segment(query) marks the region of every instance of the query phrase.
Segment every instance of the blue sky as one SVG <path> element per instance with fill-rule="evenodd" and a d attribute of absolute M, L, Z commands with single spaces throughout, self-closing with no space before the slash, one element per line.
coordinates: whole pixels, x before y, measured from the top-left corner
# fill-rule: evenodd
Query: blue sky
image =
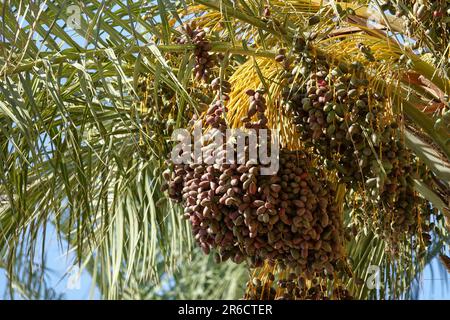
<path fill-rule="evenodd" d="M 91 278 L 88 272 L 82 272 L 80 277 L 77 276 L 76 269 L 73 268 L 74 254 L 66 254 L 67 247 L 61 248 L 57 239 L 55 229 L 49 225 L 46 237 L 46 254 L 47 268 L 50 270 L 48 280 L 48 285 L 55 290 L 56 293 L 63 294 L 65 299 L 100 299 L 100 292 L 96 289 L 93 294 L 93 296 L 90 295 L 91 287 Z M 0 268 L 0 294 L 4 292 L 7 284 L 6 274 L 4 270 Z"/>
<path fill-rule="evenodd" d="M 419 299 L 430 299 L 432 300 L 437 299 L 441 299 L 450 300 L 450 286 L 449 279 L 442 278 L 442 272 L 437 272 L 442 266 L 438 258 L 435 258 L 429 266 L 427 266 L 421 276 L 422 280 L 420 283 Z"/>

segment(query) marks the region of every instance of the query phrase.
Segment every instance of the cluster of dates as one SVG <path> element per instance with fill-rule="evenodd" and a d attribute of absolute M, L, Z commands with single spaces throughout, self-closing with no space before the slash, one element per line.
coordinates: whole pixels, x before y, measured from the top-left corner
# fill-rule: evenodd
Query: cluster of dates
<path fill-rule="evenodd" d="M 250 300 L 327 300 L 331 299 L 336 300 L 352 300 L 353 298 L 347 289 L 342 286 L 338 286 L 331 291 L 333 292 L 327 292 L 326 288 L 327 287 L 320 283 L 320 278 L 315 278 L 307 283 L 307 280 L 302 276 L 295 273 L 289 273 L 286 277 L 276 280 L 275 274 L 270 273 L 261 279 L 256 276 L 247 282 L 247 288 L 243 299 Z"/>
<path fill-rule="evenodd" d="M 341 63 L 334 65 L 330 64 L 325 57 L 318 55 L 314 57 L 299 54 L 289 59 L 282 50 L 277 60 L 283 63 L 285 84 L 283 94 L 283 102 L 286 112 L 290 113 L 305 145 L 313 147 L 321 156 L 327 168 L 338 172 L 340 180 L 361 193 L 370 200 L 366 207 L 366 213 L 370 215 L 374 212 L 382 212 L 379 221 L 374 224 L 380 235 L 395 243 L 401 235 L 408 234 L 415 235 L 419 226 L 415 208 L 422 200 L 414 193 L 415 161 L 410 150 L 406 148 L 401 138 L 401 132 L 395 120 L 387 121 L 384 108 L 385 102 L 383 98 L 371 90 L 362 64 L 355 62 L 351 64 Z"/>
<path fill-rule="evenodd" d="M 166 172 L 169 196 L 183 205 L 185 217 L 190 220 L 195 238 L 202 249 L 207 254 L 214 249 L 220 262 L 230 258 L 237 264 L 245 260 L 253 267 L 261 266 L 264 261 L 280 262 L 310 276 L 320 273 L 333 273 L 336 261 L 342 257 L 343 229 L 338 208 L 335 202 L 336 190 L 313 165 L 305 152 L 281 150 L 278 157 L 279 169 L 276 173 L 269 175 L 262 175 L 262 165 L 254 161 L 247 161 L 241 164 L 217 163 L 198 163 L 174 164 L 172 169 Z M 250 100 L 246 119 L 243 119 L 246 128 L 259 130 L 267 129 L 267 119 L 264 114 L 265 108 L 264 90 L 246 90 Z M 206 123 L 223 135 L 225 126 L 221 115 L 226 110 L 222 100 L 212 104 L 206 115 Z M 261 139 L 270 139 L 270 134 L 262 138 L 258 136 L 258 147 L 261 147 Z M 203 150 L 209 150 L 211 145 L 202 145 Z M 250 144 L 245 147 L 248 156 Z M 221 151 L 226 152 L 226 142 Z"/>
<path fill-rule="evenodd" d="M 186 24 L 184 30 L 185 34 L 176 41 L 180 44 L 186 44 L 191 43 L 195 45 L 194 53 L 195 57 L 195 65 L 194 69 L 195 75 L 195 79 L 199 81 L 200 80 L 207 82 L 211 73 L 210 70 L 217 64 L 218 56 L 209 52 L 212 48 L 211 42 L 207 38 L 207 30 L 196 26 L 195 20 L 189 24 Z"/>

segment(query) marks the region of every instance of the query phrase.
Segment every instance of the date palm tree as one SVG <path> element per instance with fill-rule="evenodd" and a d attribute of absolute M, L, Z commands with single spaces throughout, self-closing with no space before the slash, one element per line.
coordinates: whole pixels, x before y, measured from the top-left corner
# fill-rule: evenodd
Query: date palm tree
<path fill-rule="evenodd" d="M 450 160 L 449 110 L 450 80 L 450 16 L 445 1 L 431 1 L 422 7 L 408 1 L 230 0 L 158 1 L 10 1 L 1 2 L 0 84 L 0 266 L 6 270 L 13 289 L 30 284 L 22 274 L 33 275 L 33 266 L 22 261 L 31 261 L 39 248 L 45 249 L 46 240 L 39 236 L 51 223 L 68 251 L 76 252 L 76 264 L 89 271 L 103 298 L 240 298 L 249 274 L 246 266 L 229 263 L 218 265 L 200 253 L 191 234 L 189 223 L 182 218 L 182 208 L 168 200 L 162 187 L 166 156 L 170 151 L 170 134 L 173 129 L 187 127 L 192 114 L 201 115 L 205 104 L 210 102 L 204 83 L 195 79 L 195 43 L 177 41 L 184 35 L 188 22 L 207 30 L 212 52 L 224 56 L 214 72 L 221 79 L 227 78 L 232 84 L 228 123 L 236 127 L 245 111 L 241 93 L 248 88 L 265 87 L 274 96 L 268 106 L 269 121 L 279 127 L 284 143 L 293 146 L 298 145 L 299 137 L 293 134 L 291 116 L 277 109 L 281 89 L 276 46 L 292 50 L 299 36 L 310 40 L 314 50 L 334 61 L 359 61 L 365 68 L 378 92 L 390 98 L 392 115 L 403 129 L 401 139 L 430 170 L 430 180 L 415 179 L 415 190 L 439 212 L 432 243 L 424 256 L 418 257 L 411 251 L 408 259 L 393 262 L 386 254 L 385 242 L 368 229 L 347 243 L 346 252 L 352 272 L 365 281 L 369 276 L 370 265 L 380 265 L 384 290 L 376 291 L 356 285 L 353 277 L 346 278 L 346 284 L 357 298 L 408 298 L 411 293 L 411 284 L 431 258 L 443 252 L 448 243 Z M 346 225 L 352 225 L 351 209 L 345 213 Z"/>

